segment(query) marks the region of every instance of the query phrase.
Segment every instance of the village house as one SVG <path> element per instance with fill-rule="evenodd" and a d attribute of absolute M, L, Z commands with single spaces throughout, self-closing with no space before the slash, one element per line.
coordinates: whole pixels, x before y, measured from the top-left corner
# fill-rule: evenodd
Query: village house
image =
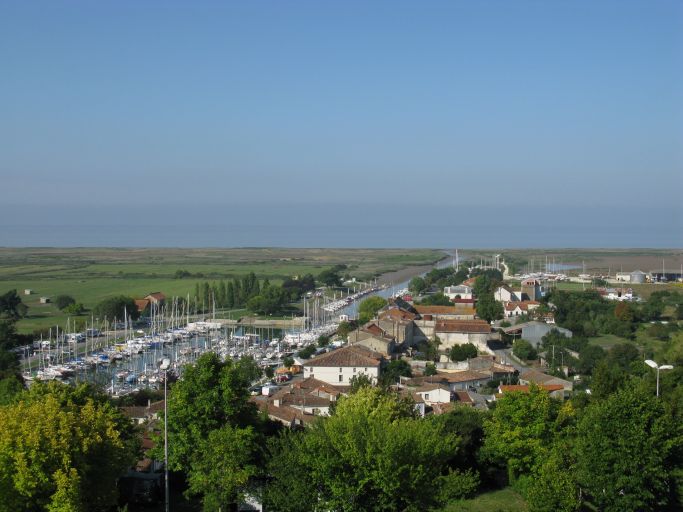
<path fill-rule="evenodd" d="M 574 335 L 571 330 L 554 325 L 545 323 L 540 321 L 531 321 L 511 326 L 504 329 L 505 333 L 516 337 L 518 336 L 530 342 L 534 347 L 538 347 L 541 344 L 543 336 L 554 330 L 562 334 L 566 337 L 570 338 Z"/>
<path fill-rule="evenodd" d="M 386 357 L 390 357 L 397 349 L 396 338 L 388 333 L 380 324 L 383 321 L 371 321 L 360 328 L 350 333 L 348 337 L 349 344 L 356 346 L 362 346 L 371 350 L 379 353 Z M 384 322 L 385 326 L 393 330 L 402 325 L 397 321 L 398 326 L 392 322 Z"/>
<path fill-rule="evenodd" d="M 538 279 L 534 278 L 530 278 L 525 280 L 521 282 L 521 299 L 524 300 L 538 301 L 545 296 L 547 289 L 545 283 Z"/>
<path fill-rule="evenodd" d="M 363 346 L 351 345 L 318 356 L 304 363 L 304 378 L 314 377 L 319 380 L 334 385 L 351 385 L 351 378 L 361 375 L 366 375 L 374 384 L 378 381 L 383 360 L 382 354 Z"/>
<path fill-rule="evenodd" d="M 443 294 L 451 300 L 456 298 L 467 299 L 473 299 L 473 289 L 469 286 L 464 285 L 460 284 L 462 285 L 444 287 Z"/>
<path fill-rule="evenodd" d="M 534 310 L 540 307 L 540 303 L 536 301 L 519 301 L 517 302 L 506 302 L 503 304 L 504 310 L 504 316 L 507 318 L 516 317 L 524 315 L 527 315 Z"/>
<path fill-rule="evenodd" d="M 521 292 L 517 292 L 512 290 L 507 284 L 503 284 L 496 289 L 494 293 L 494 298 L 498 301 L 503 303 L 521 301 Z"/>
<path fill-rule="evenodd" d="M 475 345 L 480 352 L 490 352 L 487 343 L 488 340 L 497 338 L 497 334 L 492 334 L 491 327 L 485 320 L 439 320 L 435 322 L 434 333 L 441 341 L 440 350 L 449 350 L 454 346 L 469 343 Z"/>
<path fill-rule="evenodd" d="M 565 391 L 571 392 L 573 389 L 573 382 L 561 378 L 546 374 L 540 371 L 533 369 L 528 369 L 520 373 L 519 382 L 522 385 L 528 385 L 533 384 L 546 386 L 547 385 L 561 385 Z"/>

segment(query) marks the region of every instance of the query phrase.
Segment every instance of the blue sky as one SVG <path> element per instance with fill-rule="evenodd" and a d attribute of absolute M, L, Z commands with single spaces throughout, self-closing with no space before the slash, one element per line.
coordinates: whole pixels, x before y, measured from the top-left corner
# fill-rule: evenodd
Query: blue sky
<path fill-rule="evenodd" d="M 495 211 L 532 213 L 527 207 L 552 208 L 561 221 L 590 221 L 595 211 L 624 210 L 610 221 L 616 226 L 672 219 L 672 230 L 683 227 L 680 199 L 683 186 L 683 1 L 520 1 L 467 2 L 176 2 L 170 1 L 70 2 L 3 2 L 0 6 L 0 177 L 0 212 L 3 224 L 15 222 L 13 207 L 23 207 L 23 222 L 129 222 L 155 205 L 177 211 L 169 217 L 194 221 L 209 215 L 215 223 L 253 220 L 224 205 L 256 205 L 265 212 L 280 211 L 294 219 L 308 207 L 329 204 L 333 210 L 356 204 L 360 220 L 376 208 L 397 205 L 415 210 L 415 219 L 448 221 L 449 212 Z M 670 243 L 680 246 L 680 230 Z"/>

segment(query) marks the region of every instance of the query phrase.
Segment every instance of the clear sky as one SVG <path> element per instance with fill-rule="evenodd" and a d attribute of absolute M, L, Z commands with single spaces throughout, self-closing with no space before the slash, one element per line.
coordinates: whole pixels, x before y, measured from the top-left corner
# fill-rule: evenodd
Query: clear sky
<path fill-rule="evenodd" d="M 529 1 L 327 2 L 21 1 L 0 3 L 0 212 L 3 223 L 130 222 L 142 215 L 159 216 L 151 206 L 173 211 L 168 218 L 194 221 L 210 215 L 213 223 L 252 221 L 260 211 L 282 211 L 294 218 L 313 205 L 331 205 L 330 212 L 362 212 L 357 221 L 390 204 L 413 211 L 416 219 L 448 221 L 449 212 L 498 212 L 489 219 L 522 219 L 544 209 L 561 221 L 592 220 L 595 211 L 622 211 L 613 220 L 616 229 L 634 222 L 671 222 L 671 246 L 681 246 L 683 171 L 683 1 Z"/>

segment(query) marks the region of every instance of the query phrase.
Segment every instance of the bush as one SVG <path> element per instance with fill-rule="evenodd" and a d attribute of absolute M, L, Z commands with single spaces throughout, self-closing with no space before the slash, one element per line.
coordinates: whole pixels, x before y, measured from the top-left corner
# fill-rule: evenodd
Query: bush
<path fill-rule="evenodd" d="M 54 298 L 54 302 L 57 307 L 61 310 L 63 310 L 68 307 L 72 305 L 76 302 L 74 298 L 68 295 L 60 295 Z"/>
<path fill-rule="evenodd" d="M 513 347 L 513 354 L 518 358 L 524 360 L 532 360 L 537 358 L 537 351 L 527 340 L 519 339 L 514 342 Z"/>
<path fill-rule="evenodd" d="M 478 353 L 476 346 L 471 343 L 468 343 L 460 345 L 456 345 L 452 347 L 449 355 L 451 360 L 455 362 L 462 361 L 476 357 L 477 357 Z"/>

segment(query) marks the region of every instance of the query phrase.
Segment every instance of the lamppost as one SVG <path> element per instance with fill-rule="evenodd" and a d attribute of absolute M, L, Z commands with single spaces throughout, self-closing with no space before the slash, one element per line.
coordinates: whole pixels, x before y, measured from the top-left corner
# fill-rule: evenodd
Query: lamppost
<path fill-rule="evenodd" d="M 168 462 L 168 439 L 167 422 L 168 418 L 167 405 L 167 372 L 170 366 L 170 359 L 164 358 L 160 364 L 160 368 L 164 373 L 164 460 L 165 482 L 165 512 L 169 512 L 169 485 Z"/>
<path fill-rule="evenodd" d="M 657 363 L 652 360 L 645 360 L 645 363 L 649 366 L 654 369 L 656 369 L 657 373 L 656 394 L 657 398 L 659 395 L 659 376 L 660 370 L 670 370 L 674 368 L 672 365 L 663 365 L 659 366 Z"/>

